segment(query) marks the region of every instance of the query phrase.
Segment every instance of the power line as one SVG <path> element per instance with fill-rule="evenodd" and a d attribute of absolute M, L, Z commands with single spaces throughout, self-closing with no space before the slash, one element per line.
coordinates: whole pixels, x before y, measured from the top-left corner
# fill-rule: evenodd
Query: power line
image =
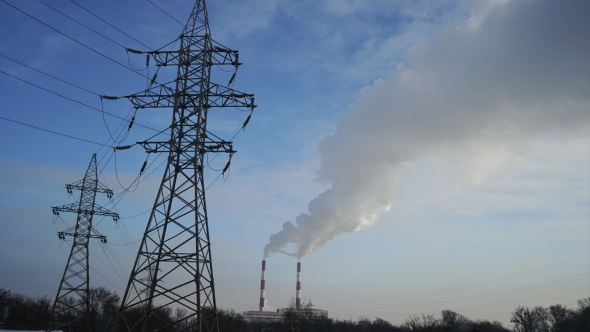
<path fill-rule="evenodd" d="M 76 103 L 86 107 L 94 110 L 111 116 L 125 121 L 129 123 L 131 121 L 116 115 L 97 108 L 86 104 L 68 97 L 60 94 L 51 90 L 47 89 L 35 84 L 5 72 L 0 70 L 0 73 L 4 74 L 18 80 L 33 86 L 40 89 L 58 96 Z M 135 124 L 145 128 L 158 132 L 159 131 L 155 129 L 138 123 Z M 5 0 L 0 0 L 1 2 Z"/>
<path fill-rule="evenodd" d="M 140 239 L 141 240 L 137 240 L 133 242 L 127 243 L 123 243 L 119 244 L 115 243 L 109 243 L 110 245 L 125 246 L 133 244 L 134 243 L 136 243 L 142 240 Z M 151 209 L 150 210 L 151 212 Z"/>
<path fill-rule="evenodd" d="M 109 263 L 110 263 L 112 268 L 111 268 L 103 261 L 91 250 L 89 250 L 92 255 L 108 269 L 115 273 L 123 282 L 125 282 L 125 278 L 123 278 L 115 268 L 111 261 L 109 259 Z M 105 255 L 107 258 L 109 257 Z"/>
<path fill-rule="evenodd" d="M 60 31 L 46 23 L 40 20 L 20 9 L 11 4 L 4 0 L 0 0 L 1 1 L 18 11 L 33 19 L 51 29 L 65 37 L 90 50 L 96 53 L 126 69 L 136 74 L 149 79 L 148 77 L 121 63 L 102 53 L 87 45 Z"/>
<path fill-rule="evenodd" d="M 155 4 L 152 1 L 148 0 L 147 0 L 148 2 L 165 14 L 171 18 L 182 26 L 184 27 L 184 24 L 182 23 L 171 15 Z"/>
<path fill-rule="evenodd" d="M 133 185 L 137 186 L 157 170 L 166 160 L 159 164 L 155 169 L 142 179 L 141 174 L 137 176 L 130 186 L 126 188 L 116 196 L 111 204 L 113 209 L 117 206 L 128 192 L 130 192 L 129 190 Z M 121 233 L 125 241 L 127 241 L 126 245 L 130 251 L 133 256 L 134 254 L 129 247 L 130 246 L 137 250 L 135 243 L 140 241 L 133 241 L 130 233 L 125 224 L 122 220 L 119 220 L 119 224 L 121 225 Z M 152 167 L 156 160 L 160 157 L 158 156 L 147 166 L 146 170 Z M 95 226 L 101 223 L 105 219 L 103 218 L 97 222 Z M 115 153 L 114 150 L 107 164 Z"/>
<path fill-rule="evenodd" d="M 137 177 L 127 188 L 123 188 L 123 192 L 119 193 L 115 199 L 116 203 L 113 204 L 113 209 L 121 201 L 123 197 L 129 190 L 134 184 L 137 187 L 140 183 L 144 181 L 154 173 L 158 169 L 159 169 L 166 160 L 164 160 L 146 176 L 142 178 Z M 131 237 L 129 232 L 127 230 L 127 235 L 129 239 L 128 243 L 120 244 L 115 245 L 132 245 L 135 243 L 139 242 L 139 240 L 135 241 L 131 241 Z M 150 209 L 138 214 L 129 217 L 119 218 L 122 219 L 129 219 L 137 217 L 151 211 L 151 207 Z M 206 190 L 210 188 L 224 173 L 220 173 L 207 187 Z M 152 166 L 158 159 L 160 155 L 157 156 L 148 166 L 146 170 L 150 169 Z M 243 129 L 239 129 L 233 136 L 230 140 L 233 140 Z M 107 164 L 114 155 L 115 157 L 115 169 L 116 167 L 116 152 L 113 152 Z M 216 153 L 214 157 L 208 162 L 206 166 L 216 158 L 220 153 Z M 161 131 L 150 138 L 150 139 L 158 135 L 164 131 Z M 120 181 L 119 184 L 123 187 Z M 97 224 L 102 221 L 102 218 Z M 137 181 L 137 184 L 134 183 Z M 121 225 L 125 225 L 121 223 Z"/>
<path fill-rule="evenodd" d="M 77 88 L 95 95 L 100 96 L 99 94 L 82 87 L 59 78 L 37 69 L 18 61 L 0 53 L 0 56 L 26 67 L 30 69 L 38 72 L 52 78 Z"/>
<path fill-rule="evenodd" d="M 107 156 L 110 151 L 111 155 L 107 161 L 100 169 L 99 174 L 103 175 L 103 179 L 105 177 L 104 176 L 102 172 L 104 169 L 108 164 L 114 153 L 114 150 L 110 149 L 105 153 L 103 154 L 99 161 L 99 164 L 101 164 L 103 159 Z M 129 133 L 129 128 L 126 133 L 124 130 L 124 125 L 127 121 L 122 121 L 116 129 L 115 132 L 117 133 L 118 131 L 117 138 L 118 140 L 121 136 Z M 127 115 L 125 118 L 126 120 L 131 117 L 131 113 L 135 111 L 132 109 Z M 124 141 L 125 140 L 127 136 L 126 137 L 121 139 L 120 142 Z M 103 148 L 101 148 L 95 153 L 99 153 Z M 108 142 L 113 139 L 111 138 L 106 140 Z M 129 125 L 132 122 L 128 121 Z M 101 103 L 101 108 L 102 106 L 102 101 Z"/>
<path fill-rule="evenodd" d="M 108 253 L 110 253 L 117 266 L 118 266 L 123 274 L 124 276 L 126 270 L 120 265 L 118 260 L 117 259 L 113 254 L 113 252 L 109 245 L 105 245 L 106 251 L 105 250 L 105 254 L 107 257 L 108 260 Z M 111 262 L 110 260 L 109 258 L 109 262 Z M 124 281 L 126 281 L 125 279 Z M 112 266 L 112 263 L 111 264 Z M 113 267 L 114 269 L 114 266 Z"/>
<path fill-rule="evenodd" d="M 0 120 L 1 119 L 15 123 L 25 126 L 51 133 L 65 137 L 85 142 L 105 147 L 112 147 L 107 145 L 80 138 L 65 134 L 46 129 L 21 122 L 0 116 Z"/>
<path fill-rule="evenodd" d="M 95 30 L 80 22 L 64 13 L 44 2 L 40 0 L 37 0 L 41 3 L 55 11 L 60 14 L 64 16 L 78 24 L 97 34 L 102 37 L 106 39 L 123 48 L 127 47 L 123 45 L 106 36 Z"/>
<path fill-rule="evenodd" d="M 122 129 L 125 128 L 121 125 L 126 122 L 131 124 L 131 121 L 125 118 L 120 117 L 105 111 L 101 109 L 98 109 L 83 103 L 77 101 L 39 86 L 10 74 L 0 71 L 2 73 L 13 78 L 14 78 L 43 90 L 90 108 L 94 110 L 99 111 L 103 114 L 103 121 L 104 119 L 104 114 L 106 114 L 123 120 L 117 129 L 117 131 L 121 130 L 118 135 L 116 140 L 111 136 L 110 140 L 111 140 L 116 144 L 118 139 L 123 133 Z M 16 121 L 4 118 L 7 120 L 34 128 L 67 137 L 80 140 L 102 146 L 100 148 L 106 147 L 111 148 L 111 145 L 103 144 L 86 140 L 52 131 L 42 128 L 37 127 Z M 98 94 L 89 90 L 80 87 L 76 85 L 63 80 L 48 74 L 44 72 L 19 62 L 11 58 L 1 54 L 0 55 L 10 60 L 18 63 L 29 68 L 37 71 L 58 80 L 81 89 L 87 91 L 96 95 Z M 138 125 L 152 130 L 157 131 L 155 129 L 142 125 L 138 123 Z M 160 131 L 152 137 L 156 136 L 167 129 Z"/>
<path fill-rule="evenodd" d="M 145 47 L 151 50 L 153 49 L 133 37 L 103 19 L 90 11 L 79 4 L 72 0 L 69 0 L 74 4 L 90 14 L 103 22 L 113 28 Z"/>
<path fill-rule="evenodd" d="M 166 160 L 163 160 L 155 169 L 146 176 L 139 180 L 138 185 L 146 179 L 151 175 L 158 169 L 159 169 Z M 135 215 L 128 217 L 123 217 L 119 219 L 129 219 L 137 217 L 143 215 L 148 212 L 149 212 L 153 209 L 151 207 L 150 209 Z M 206 188 L 206 190 L 210 188 L 223 174 L 224 173 L 220 173 Z M 216 153 L 214 157 L 205 165 L 208 166 L 210 162 L 211 162 L 221 153 Z M 243 130 L 241 129 L 236 132 L 236 134 L 229 140 L 232 140 Z M 125 244 L 116 244 L 119 245 L 127 245 L 138 242 L 140 241 L 135 241 Z M 154 162 L 159 158 L 159 156 L 146 168 L 149 169 Z M 152 138 L 158 135 L 159 134 L 155 134 Z M 130 186 L 134 184 L 132 182 L 132 184 Z"/>
<path fill-rule="evenodd" d="M 101 274 L 91 265 L 90 264 L 90 268 L 102 278 L 110 284 L 118 289 L 122 291 L 125 291 L 120 287 L 118 286 L 113 283 L 108 279 Z"/>

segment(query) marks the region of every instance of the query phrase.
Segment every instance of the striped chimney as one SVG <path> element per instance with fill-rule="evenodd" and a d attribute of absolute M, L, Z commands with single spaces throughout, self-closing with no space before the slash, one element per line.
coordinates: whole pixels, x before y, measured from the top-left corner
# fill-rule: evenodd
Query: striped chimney
<path fill-rule="evenodd" d="M 297 265 L 297 274 L 296 293 L 296 309 L 300 309 L 301 303 L 301 262 L 298 262 Z"/>
<path fill-rule="evenodd" d="M 261 282 L 260 297 L 259 310 L 261 313 L 264 309 L 265 301 L 265 279 L 266 261 L 264 260 L 262 260 L 262 267 Z"/>

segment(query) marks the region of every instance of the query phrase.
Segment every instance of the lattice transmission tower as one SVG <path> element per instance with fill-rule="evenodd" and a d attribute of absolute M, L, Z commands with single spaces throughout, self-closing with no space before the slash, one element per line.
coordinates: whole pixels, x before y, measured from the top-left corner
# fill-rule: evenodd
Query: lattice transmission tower
<path fill-rule="evenodd" d="M 255 108 L 253 95 L 236 91 L 228 86 L 232 84 L 239 64 L 238 51 L 230 49 L 212 40 L 210 33 L 206 8 L 204 0 L 197 0 L 179 39 L 179 49 L 172 51 L 158 51 L 144 52 L 127 49 L 133 53 L 145 54 L 154 61 L 159 68 L 168 67 L 177 70 L 175 79 L 167 83 L 154 85 L 139 93 L 125 96 L 136 109 L 155 108 L 171 109 L 172 117 L 169 140 L 137 142 L 149 153 L 168 153 L 166 168 L 149 219 L 121 304 L 117 328 L 126 331 L 218 331 L 215 291 L 204 182 L 205 155 L 213 153 L 229 153 L 229 160 L 223 171 L 228 169 L 234 150 L 231 142 L 221 139 L 207 130 L 207 117 L 209 111 L 216 108 L 235 107 L 247 109 L 250 113 L 244 125 L 249 121 L 251 113 Z M 213 66 L 234 66 L 233 73 L 227 87 L 210 81 Z M 180 315 L 169 314 L 179 309 Z"/>
<path fill-rule="evenodd" d="M 61 206 L 52 207 L 54 216 L 59 216 L 59 212 L 68 212 L 77 213 L 76 225 L 58 233 L 59 240 L 65 240 L 66 236 L 73 238 L 71 250 L 52 309 L 46 331 L 90 331 L 91 325 L 90 298 L 89 253 L 89 247 L 90 239 L 99 239 L 101 243 L 106 244 L 106 237 L 98 233 L 93 227 L 93 216 L 110 216 L 117 222 L 119 215 L 96 204 L 96 193 L 105 193 L 109 199 L 113 197 L 113 191 L 107 188 L 98 181 L 96 154 L 94 154 L 83 179 L 65 186 L 69 195 L 73 194 L 73 190 L 80 190 L 80 196 L 79 201 Z"/>

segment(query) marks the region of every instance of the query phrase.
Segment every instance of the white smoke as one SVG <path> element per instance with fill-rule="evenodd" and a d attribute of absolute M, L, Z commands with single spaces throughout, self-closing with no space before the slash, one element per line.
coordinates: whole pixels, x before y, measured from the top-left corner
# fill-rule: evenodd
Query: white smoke
<path fill-rule="evenodd" d="M 285 222 L 281 231 L 272 235 L 264 250 L 265 257 L 284 248 L 289 243 L 299 244 L 298 257 L 303 257 L 324 246 L 343 233 L 361 230 L 374 225 L 382 214 L 390 209 L 395 198 L 394 187 L 397 169 L 404 163 L 417 160 L 430 153 L 450 150 L 467 152 L 466 158 L 472 161 L 487 151 L 503 155 L 531 140 L 549 135 L 588 137 L 590 124 L 590 30 L 587 15 L 590 11 L 590 0 L 514 0 L 500 1 L 477 12 L 478 16 L 459 26 L 445 29 L 432 44 L 411 49 L 405 62 L 385 80 L 379 80 L 359 93 L 356 103 L 348 108 L 335 133 L 322 138 L 317 146 L 322 159 L 318 179 L 332 186 L 308 204 L 308 212 L 296 216 L 295 223 Z"/>

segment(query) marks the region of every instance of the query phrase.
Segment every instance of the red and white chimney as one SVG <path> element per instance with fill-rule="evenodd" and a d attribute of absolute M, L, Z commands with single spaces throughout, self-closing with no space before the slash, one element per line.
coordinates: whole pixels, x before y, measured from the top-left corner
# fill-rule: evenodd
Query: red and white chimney
<path fill-rule="evenodd" d="M 301 262 L 298 262 L 297 265 L 297 274 L 296 293 L 296 301 L 295 306 L 296 304 L 296 309 L 300 309 L 301 303 Z"/>
<path fill-rule="evenodd" d="M 262 260 L 262 266 L 261 283 L 260 296 L 259 311 L 263 312 L 262 311 L 264 310 L 265 302 L 265 279 L 266 261 L 264 260 Z"/>

